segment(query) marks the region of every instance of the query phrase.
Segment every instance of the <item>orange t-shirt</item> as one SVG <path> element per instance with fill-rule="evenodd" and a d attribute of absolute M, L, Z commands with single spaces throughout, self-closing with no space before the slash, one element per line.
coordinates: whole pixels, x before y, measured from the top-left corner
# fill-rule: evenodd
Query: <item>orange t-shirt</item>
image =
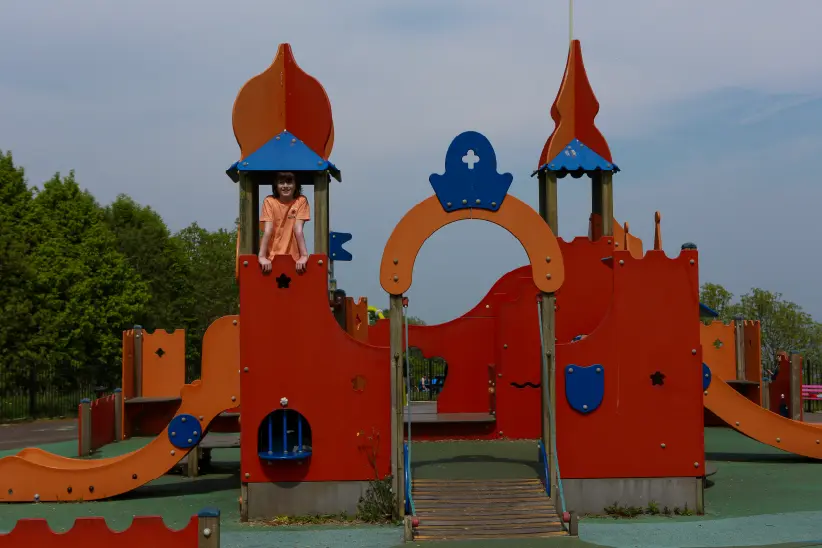
<path fill-rule="evenodd" d="M 301 196 L 286 205 L 272 195 L 265 197 L 260 220 L 263 227 L 265 222 L 272 222 L 274 229 L 268 244 L 267 258 L 272 261 L 276 255 L 291 255 L 296 261 L 301 256 L 294 231 L 294 227 L 297 220 L 310 221 L 310 207 L 306 196 Z"/>

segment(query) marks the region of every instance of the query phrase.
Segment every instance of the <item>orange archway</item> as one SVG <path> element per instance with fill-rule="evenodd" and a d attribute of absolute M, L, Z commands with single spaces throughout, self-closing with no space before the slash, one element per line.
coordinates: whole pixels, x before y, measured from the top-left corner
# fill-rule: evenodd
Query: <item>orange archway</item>
<path fill-rule="evenodd" d="M 459 220 L 478 219 L 494 223 L 509 231 L 521 244 L 529 257 L 535 284 L 544 293 L 552 293 L 561 287 L 564 280 L 564 268 L 562 254 L 557 240 L 550 227 L 533 208 L 511 195 L 507 195 L 497 211 L 474 208 L 446 212 L 435 195 L 427 198 L 408 211 L 395 228 L 385 246 L 381 262 L 380 275 L 381 286 L 388 294 L 401 295 L 411 287 L 414 263 L 424 242 L 442 227 Z"/>

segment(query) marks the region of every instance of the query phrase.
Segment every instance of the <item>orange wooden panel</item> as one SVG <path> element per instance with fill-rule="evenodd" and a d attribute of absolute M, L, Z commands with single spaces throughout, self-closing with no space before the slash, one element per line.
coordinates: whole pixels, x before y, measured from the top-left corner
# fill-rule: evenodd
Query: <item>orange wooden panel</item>
<path fill-rule="evenodd" d="M 286 130 L 302 141 L 313 151 L 324 159 L 328 159 L 333 146 L 333 122 L 330 101 L 322 85 L 314 78 L 306 73 L 297 65 L 289 44 L 280 44 L 274 61 L 265 71 L 247 81 L 238 93 L 233 110 L 233 126 L 236 139 L 241 151 L 241 161 L 253 153 L 277 135 Z"/>
<path fill-rule="evenodd" d="M 329 309 L 327 288 L 328 258 L 323 255 L 310 255 L 306 272 L 297 275 L 293 259 L 287 256 L 275 257 L 270 274 L 263 274 L 254 255 L 243 255 L 240 270 L 241 358 L 244 370 L 240 378 L 243 395 L 241 443 L 241 471 L 245 482 L 292 481 L 338 481 L 375 479 L 375 471 L 369 463 L 369 453 L 376 449 L 376 465 L 381 477 L 390 473 L 390 357 L 388 349 L 369 346 L 352 338 L 340 328 Z M 258 428 L 270 413 L 281 408 L 281 398 L 288 398 L 287 407 L 301 413 L 310 425 L 312 454 L 307 461 L 274 461 L 270 466 L 258 457 Z M 372 445 L 368 438 L 373 435 L 377 436 Z M 286 321 L 282 320 L 284 310 L 288 312 Z"/>
<path fill-rule="evenodd" d="M 718 320 L 706 325 L 700 321 L 700 341 L 702 348 L 703 361 L 710 367 L 713 376 L 717 376 L 724 380 L 731 380 L 736 379 L 735 344 L 735 329 L 733 323 L 726 324 Z"/>
<path fill-rule="evenodd" d="M 8 534 L 0 533 L 0 548 L 45 548 L 49 547 L 72 548 L 109 548 L 113 546 L 120 548 L 143 548 L 150 543 L 153 548 L 197 548 L 199 539 L 198 520 L 197 516 L 192 517 L 184 529 L 174 530 L 167 528 L 161 516 L 135 516 L 129 528 L 118 532 L 111 530 L 103 517 L 85 517 L 76 519 L 71 529 L 61 533 L 53 532 L 45 519 L 21 519 Z"/>
<path fill-rule="evenodd" d="M 163 475 L 182 459 L 188 451 L 176 448 L 171 444 L 167 429 L 144 447 L 136 451 L 109 459 L 85 460 L 62 457 L 36 448 L 25 449 L 16 455 L 0 458 L 0 476 L 4 482 L 0 495 L 0 502 L 32 502 L 38 494 L 41 501 L 62 501 L 99 500 L 115 496 L 132 490 Z M 222 412 L 240 404 L 239 381 L 239 325 L 237 316 L 227 316 L 217 320 L 210 325 L 203 338 L 202 379 L 181 387 L 182 403 L 178 412 L 198 417 L 201 432 L 205 431 L 209 423 Z"/>
<path fill-rule="evenodd" d="M 414 262 L 424 242 L 439 229 L 455 221 L 472 218 L 492 222 L 504 228 L 520 241 L 527 254 L 532 265 L 534 282 L 541 291 L 554 292 L 562 285 L 564 278 L 563 261 L 558 243 L 549 226 L 532 208 L 514 196 L 508 195 L 497 212 L 478 209 L 469 210 L 465 209 L 448 213 L 444 211 L 436 196 L 429 197 L 412 208 L 395 227 L 384 249 L 380 271 L 380 281 L 384 290 L 390 294 L 399 295 L 404 293 L 411 287 Z"/>
<path fill-rule="evenodd" d="M 366 297 L 360 297 L 356 303 L 352 297 L 346 297 L 346 331 L 354 338 L 362 342 L 367 342 L 369 326 L 368 321 L 368 302 Z"/>
<path fill-rule="evenodd" d="M 551 109 L 551 115 L 556 125 L 552 134 L 548 139 L 541 154 L 538 167 L 552 161 L 574 138 L 578 139 L 608 162 L 612 162 L 611 152 L 605 138 L 596 127 L 594 121 L 600 107 L 589 81 L 583 62 L 580 42 L 575 40 L 571 42 L 565 71 L 559 91 Z"/>
<path fill-rule="evenodd" d="M 643 241 L 629 232 L 628 236 L 629 250 L 633 258 L 640 259 L 644 256 Z M 617 250 L 624 248 L 625 231 L 623 226 L 615 219 L 613 225 L 613 230 L 615 242 L 614 245 Z"/>
<path fill-rule="evenodd" d="M 614 253 L 614 293 L 609 314 L 596 330 L 578 342 L 557 345 L 557 443 L 560 468 L 563 478 L 674 477 L 698 476 L 704 474 L 703 418 L 701 376 L 693 373 L 701 369 L 700 332 L 694 317 L 698 308 L 698 257 L 696 251 L 684 251 L 676 259 L 668 259 L 662 251 L 650 251 L 639 261 L 623 250 Z M 584 367 L 600 363 L 604 369 L 605 393 L 600 407 L 584 415 L 571 408 L 565 396 L 565 367 L 571 364 Z M 663 385 L 654 385 L 650 377 L 658 371 L 664 375 Z"/>
<path fill-rule="evenodd" d="M 153 332 L 143 331 L 142 344 L 142 397 L 175 397 L 180 394 L 180 390 L 185 383 L 185 330 L 179 329 L 170 333 L 165 330 L 157 330 Z"/>

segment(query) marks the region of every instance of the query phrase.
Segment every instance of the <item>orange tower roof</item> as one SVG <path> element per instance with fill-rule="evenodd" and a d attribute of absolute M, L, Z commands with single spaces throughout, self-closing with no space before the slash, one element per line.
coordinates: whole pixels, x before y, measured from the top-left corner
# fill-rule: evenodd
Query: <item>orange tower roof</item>
<path fill-rule="evenodd" d="M 555 129 L 546 142 L 539 159 L 538 169 L 556 172 L 563 176 L 568 173 L 578 177 L 584 173 L 598 170 L 609 171 L 619 171 L 613 162 L 607 141 L 595 125 L 595 118 L 599 110 L 599 105 L 589 81 L 584 65 L 579 40 L 573 40 L 570 45 L 566 67 L 561 85 L 551 109 L 551 116 L 555 123 Z"/>

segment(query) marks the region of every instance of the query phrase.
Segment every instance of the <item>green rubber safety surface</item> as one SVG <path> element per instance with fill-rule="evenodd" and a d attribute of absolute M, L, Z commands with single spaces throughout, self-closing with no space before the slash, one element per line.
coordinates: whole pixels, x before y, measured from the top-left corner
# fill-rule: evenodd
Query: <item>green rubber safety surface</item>
<path fill-rule="evenodd" d="M 814 535 L 822 521 L 822 463 L 797 457 L 746 438 L 728 428 L 709 428 L 705 434 L 707 457 L 718 469 L 705 493 L 706 515 L 671 518 L 645 515 L 636 518 L 586 517 L 579 522 L 581 539 L 566 537 L 544 539 L 412 542 L 412 546 L 531 548 L 542 547 L 595 548 L 599 546 L 639 547 L 760 546 L 787 548 L 822 546 Z M 193 480 L 177 474 L 168 474 L 128 494 L 106 501 L 82 503 L 7 504 L 0 507 L 0 531 L 8 531 L 19 518 L 46 518 L 54 530 L 67 530 L 78 516 L 103 516 L 115 531 L 129 527 L 133 515 L 161 515 L 169 527 L 182 528 L 194 513 L 205 507 L 218 507 L 222 515 L 223 547 L 354 546 L 365 548 L 402 545 L 402 529 L 394 526 L 378 527 L 357 525 L 335 526 L 267 527 L 239 522 L 239 449 L 213 449 L 211 471 Z M 413 478 L 422 479 L 529 479 L 541 476 L 536 441 L 504 441 L 481 442 L 463 441 L 455 442 L 413 442 L 411 449 Z M 106 447 L 93 458 L 116 456 L 142 447 L 149 439 L 133 439 Z M 43 449 L 65 456 L 76 456 L 77 441 L 43 445 Z M 0 456 L 15 454 L 17 450 L 0 452 Z M 805 540 L 790 545 L 787 540 Z"/>

